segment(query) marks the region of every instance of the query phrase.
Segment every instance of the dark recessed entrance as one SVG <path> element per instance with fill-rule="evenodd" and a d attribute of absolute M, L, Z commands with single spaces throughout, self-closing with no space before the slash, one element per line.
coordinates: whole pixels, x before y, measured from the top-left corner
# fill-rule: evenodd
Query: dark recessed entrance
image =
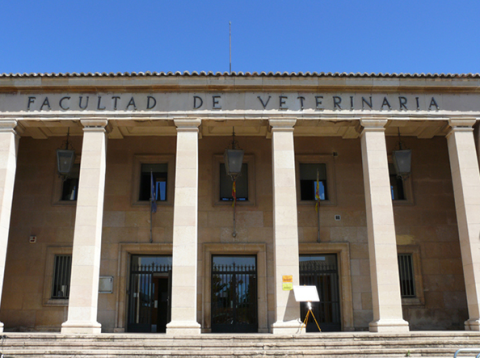
<path fill-rule="evenodd" d="M 328 254 L 326 255 L 300 255 L 300 285 L 312 285 L 316 286 L 319 294 L 320 302 L 312 303 L 312 310 L 319 324 L 322 331 L 341 331 L 340 310 L 337 258 L 336 254 Z M 311 316 L 307 325 L 307 332 L 318 332 L 318 328 Z M 301 317 L 303 322 L 307 313 L 307 307 L 306 303 L 301 303 Z"/>
<path fill-rule="evenodd" d="M 171 256 L 144 256 L 132 255 L 130 274 L 128 321 L 127 330 L 130 332 L 166 332 L 166 325 L 170 322 L 171 300 L 171 274 L 172 260 Z"/>
<path fill-rule="evenodd" d="M 211 325 L 212 333 L 254 333 L 258 331 L 257 294 L 257 285 L 256 256 L 212 256 L 212 270 L 211 285 L 212 289 L 211 318 L 212 323 Z"/>

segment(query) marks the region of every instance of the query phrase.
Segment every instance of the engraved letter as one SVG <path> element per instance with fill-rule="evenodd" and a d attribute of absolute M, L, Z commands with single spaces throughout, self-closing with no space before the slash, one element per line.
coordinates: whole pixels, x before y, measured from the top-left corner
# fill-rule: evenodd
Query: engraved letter
<path fill-rule="evenodd" d="M 134 97 L 131 97 L 131 99 L 127 105 L 126 108 L 127 111 L 131 105 L 132 106 L 133 106 L 134 111 L 135 110 L 137 109 L 134 99 Z"/>
<path fill-rule="evenodd" d="M 61 109 L 65 110 L 69 110 L 71 108 L 69 107 L 64 107 L 63 105 L 63 101 L 66 100 L 70 100 L 71 97 L 62 97 L 59 102 L 59 105 Z"/>
<path fill-rule="evenodd" d="M 264 109 L 266 109 L 266 107 L 268 104 L 271 97 L 272 96 L 269 96 L 265 104 L 260 96 L 257 96 L 257 97 L 260 101 Z"/>
<path fill-rule="evenodd" d="M 300 100 L 300 107 L 302 111 L 304 107 L 304 103 L 305 97 L 301 96 L 299 96 L 296 98 Z"/>
<path fill-rule="evenodd" d="M 120 96 L 112 96 L 112 98 L 114 101 L 114 105 L 113 109 L 116 110 L 117 110 L 117 100 L 120 99 Z"/>
<path fill-rule="evenodd" d="M 153 109 L 156 105 L 157 103 L 155 98 L 151 96 L 147 96 L 147 108 L 145 109 Z M 151 106 L 150 104 L 152 99 L 153 103 Z"/>
<path fill-rule="evenodd" d="M 215 109 L 221 109 L 221 106 L 219 106 L 219 101 L 217 100 L 221 98 L 221 96 L 217 95 L 214 96 L 212 96 L 212 108 Z"/>
<path fill-rule="evenodd" d="M 48 106 L 48 109 L 51 109 L 49 102 L 48 97 L 46 97 L 40 108 L 40 112 L 42 110 L 44 106 Z"/>
<path fill-rule="evenodd" d="M 79 99 L 79 108 L 83 110 L 87 108 L 89 99 L 89 96 L 86 97 L 86 103 L 84 107 L 82 107 L 82 96 L 80 96 Z"/>
<path fill-rule="evenodd" d="M 102 108 L 101 105 L 101 96 L 98 96 L 98 102 L 97 109 L 100 110 L 104 110 L 107 108 L 105 107 Z"/>
<path fill-rule="evenodd" d="M 198 96 L 194 96 L 193 99 L 194 99 L 193 108 L 196 109 L 200 108 L 203 104 L 203 100 L 202 98 Z M 200 101 L 198 104 L 197 101 Z"/>
<path fill-rule="evenodd" d="M 408 110 L 407 105 L 406 107 L 407 99 L 408 98 L 401 96 L 399 96 L 400 110 L 404 109 L 407 110 Z"/>
<path fill-rule="evenodd" d="M 322 106 L 322 104 L 323 96 L 315 96 L 316 104 L 316 109 L 325 109 Z"/>
<path fill-rule="evenodd" d="M 282 109 L 288 109 L 288 107 L 284 105 L 286 105 L 285 99 L 289 99 L 288 98 L 287 96 L 279 96 L 279 108 Z"/>
<path fill-rule="evenodd" d="M 436 110 L 439 110 L 439 107 L 434 98 L 433 96 L 431 99 L 431 101 L 429 106 L 429 110 L 431 110 L 431 107 L 434 106 L 435 106 Z"/>
<path fill-rule="evenodd" d="M 27 111 L 28 110 L 30 110 L 30 105 L 35 102 L 36 97 L 28 97 Z"/>
<path fill-rule="evenodd" d="M 354 108 L 354 97 L 352 96 L 350 96 L 350 109 L 353 110 Z"/>
<path fill-rule="evenodd" d="M 382 111 L 384 106 L 388 106 L 389 110 L 391 110 L 391 107 L 388 101 L 387 97 L 384 97 L 384 99 L 381 106 L 381 109 Z"/>
<path fill-rule="evenodd" d="M 333 99 L 334 109 L 338 109 L 337 108 L 341 110 L 342 109 L 340 105 L 341 101 L 342 101 L 341 97 L 337 96 L 333 96 Z"/>
<path fill-rule="evenodd" d="M 420 110 L 419 99 L 419 97 L 414 97 L 416 98 L 417 110 Z"/>
<path fill-rule="evenodd" d="M 370 95 L 369 99 L 370 97 L 370 102 L 368 102 L 363 96 L 362 99 L 362 109 L 363 111 L 364 107 L 365 104 L 369 106 L 370 109 L 372 109 L 372 98 Z"/>

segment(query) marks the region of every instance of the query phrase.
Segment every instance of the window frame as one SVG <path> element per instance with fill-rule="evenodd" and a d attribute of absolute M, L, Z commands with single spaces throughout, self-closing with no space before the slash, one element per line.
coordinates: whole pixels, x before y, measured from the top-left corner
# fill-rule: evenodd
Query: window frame
<path fill-rule="evenodd" d="M 410 254 L 412 257 L 413 272 L 414 282 L 416 297 L 402 298 L 402 305 L 407 306 L 407 305 L 418 306 L 425 305 L 425 301 L 423 287 L 423 282 L 421 268 L 420 254 L 420 250 L 419 246 L 415 245 L 398 245 L 397 248 L 397 270 L 398 268 L 398 254 Z"/>
<path fill-rule="evenodd" d="M 329 200 L 322 200 L 320 203 L 321 206 L 333 206 L 337 205 L 335 163 L 335 157 L 331 154 L 299 154 L 295 156 L 295 164 L 297 196 L 297 205 L 312 205 L 316 200 L 301 200 L 300 169 L 300 164 L 325 164 L 326 168 L 326 193 Z"/>
<path fill-rule="evenodd" d="M 157 201 L 157 206 L 173 206 L 174 200 L 175 174 L 175 155 L 157 154 L 140 154 L 134 155 L 133 167 L 132 190 L 132 206 L 150 206 L 150 200 L 142 201 L 139 200 L 141 175 L 141 164 L 167 164 L 167 200 L 163 201 Z"/>
<path fill-rule="evenodd" d="M 55 260 L 55 255 L 72 255 L 72 265 L 73 263 L 73 256 L 72 254 L 73 250 L 72 246 L 48 246 L 46 249 L 45 271 L 44 278 L 43 301 L 43 306 L 68 306 L 69 299 L 54 299 L 51 297 L 54 279 L 53 279 Z"/>
<path fill-rule="evenodd" d="M 248 165 L 248 200 L 244 201 L 237 201 L 235 205 L 244 206 L 256 206 L 256 193 L 255 158 L 253 154 L 245 154 L 243 159 L 243 163 Z M 213 156 L 213 166 L 212 170 L 213 178 L 212 196 L 213 206 L 219 206 L 232 205 L 232 201 L 220 201 L 220 164 L 225 164 L 223 155 L 217 154 Z"/>

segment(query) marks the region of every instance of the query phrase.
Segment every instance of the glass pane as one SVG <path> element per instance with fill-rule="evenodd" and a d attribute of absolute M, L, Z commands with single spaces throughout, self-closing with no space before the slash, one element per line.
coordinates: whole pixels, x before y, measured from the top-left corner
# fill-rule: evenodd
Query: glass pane
<path fill-rule="evenodd" d="M 76 201 L 78 196 L 79 174 L 80 164 L 74 164 L 70 173 L 67 178 L 63 181 L 61 199 L 61 201 Z"/>
<path fill-rule="evenodd" d="M 220 166 L 220 201 L 233 201 L 232 190 L 233 182 L 230 177 L 226 173 L 225 164 L 221 163 Z M 237 201 L 248 201 L 248 164 L 244 163 L 243 162 L 241 174 L 237 177 L 236 184 L 236 193 Z"/>
<path fill-rule="evenodd" d="M 397 176 L 395 168 L 393 164 L 389 162 L 389 170 L 390 184 L 392 200 L 406 200 L 404 189 L 404 185 L 403 178 L 398 176 Z"/>
<path fill-rule="evenodd" d="M 213 256 L 213 264 L 214 266 L 219 265 L 225 265 L 230 266 L 234 264 L 237 266 L 245 266 L 243 265 L 251 266 L 255 266 L 256 259 L 255 256 Z"/>
<path fill-rule="evenodd" d="M 326 168 L 326 164 L 322 163 L 300 163 L 299 167 L 300 171 L 300 192 L 301 200 L 316 200 L 317 173 L 318 174 L 319 184 L 319 194 L 320 200 L 328 200 L 327 185 Z"/>
<path fill-rule="evenodd" d="M 317 180 L 317 174 L 318 172 L 319 180 L 325 180 L 327 179 L 326 174 L 326 164 L 322 163 L 300 163 L 300 176 L 301 180 Z"/>
<path fill-rule="evenodd" d="M 153 173 L 153 177 L 155 188 L 155 201 L 167 201 L 167 182 L 168 164 L 164 163 L 165 164 L 141 164 L 141 172 L 139 194 L 139 201 L 149 201 L 151 194 L 151 176 Z"/>
<path fill-rule="evenodd" d="M 55 255 L 54 262 L 53 282 L 52 287 L 52 292 L 51 299 L 68 299 L 69 295 L 71 269 L 72 255 Z"/>

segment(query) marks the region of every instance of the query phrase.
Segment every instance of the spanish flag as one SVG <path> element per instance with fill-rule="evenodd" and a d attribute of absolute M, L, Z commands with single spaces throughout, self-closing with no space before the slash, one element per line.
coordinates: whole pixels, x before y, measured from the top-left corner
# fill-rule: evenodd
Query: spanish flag
<path fill-rule="evenodd" d="M 236 203 L 236 181 L 233 181 L 232 191 L 232 195 L 233 199 L 232 207 L 235 207 Z"/>

